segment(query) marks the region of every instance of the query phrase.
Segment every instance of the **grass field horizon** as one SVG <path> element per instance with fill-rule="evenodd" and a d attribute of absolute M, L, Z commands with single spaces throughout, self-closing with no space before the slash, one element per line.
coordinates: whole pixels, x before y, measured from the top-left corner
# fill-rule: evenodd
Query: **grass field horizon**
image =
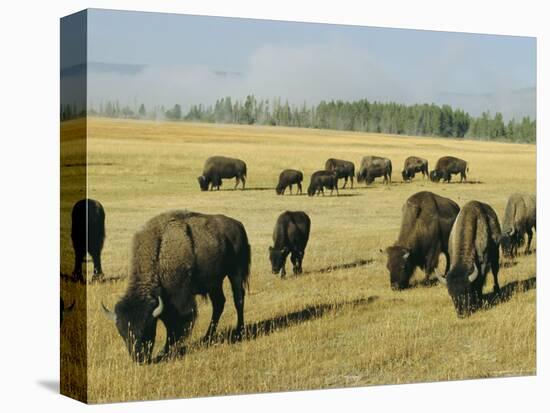
<path fill-rule="evenodd" d="M 120 401 L 268 392 L 536 374 L 536 254 L 522 255 L 513 260 L 501 259 L 500 286 L 511 294 L 505 301 L 462 320 L 457 318 L 446 289 L 439 285 L 420 286 L 425 274 L 417 269 L 414 288 L 396 293 L 390 289 L 384 249 L 396 241 L 401 221 L 401 208 L 408 197 L 423 189 L 452 199 L 461 206 L 473 199 L 491 204 L 502 221 L 506 201 L 512 192 L 536 193 L 536 145 L 430 137 L 417 137 L 301 128 L 120 120 L 87 118 L 88 197 L 102 202 L 106 213 L 106 238 L 102 256 L 105 282 L 87 284 L 87 303 L 79 303 L 62 328 L 71 328 L 77 317 L 87 316 L 87 401 L 94 403 Z M 145 366 L 133 364 L 114 325 L 101 312 L 102 301 L 111 309 L 126 290 L 131 238 L 149 218 L 172 209 L 224 214 L 244 223 L 252 250 L 252 269 L 245 304 L 245 324 L 259 333 L 237 344 L 223 340 L 209 347 L 199 343 L 211 317 L 210 302 L 198 298 L 199 315 L 189 342 L 190 350 L 184 358 Z M 383 185 L 380 178 L 366 188 L 365 183 L 341 190 L 340 195 L 307 197 L 306 191 L 311 173 L 324 167 L 325 160 L 331 157 L 353 161 L 357 169 L 364 155 L 376 155 L 391 158 L 393 165 L 392 185 Z M 275 220 L 285 210 L 304 210 L 311 218 L 311 233 L 300 276 L 292 276 L 288 259 L 286 280 L 272 275 L 268 255 Z M 469 161 L 468 183 L 460 184 L 456 175 L 450 184 L 428 182 L 418 174 L 412 183 L 402 183 L 401 172 L 405 158 L 412 155 L 428 158 L 430 171 L 440 156 L 452 155 Z M 200 192 L 197 181 L 206 158 L 213 155 L 236 157 L 246 161 L 248 172 L 246 191 L 232 190 L 235 180 L 224 180 L 221 191 Z M 70 212 L 73 201 L 82 197 L 76 186 L 62 204 L 62 252 L 61 273 L 71 274 L 74 254 L 70 246 Z M 83 169 L 72 149 L 71 131 L 77 121 L 62 122 L 62 175 L 69 180 Z M 277 196 L 274 189 L 281 170 L 290 168 L 304 171 L 304 194 Z M 218 330 L 223 333 L 236 325 L 236 315 L 227 279 L 223 286 L 227 300 Z M 164 328 L 159 322 L 156 349 L 163 343 Z M 489 275 L 484 293 L 492 292 L 492 279 Z"/>

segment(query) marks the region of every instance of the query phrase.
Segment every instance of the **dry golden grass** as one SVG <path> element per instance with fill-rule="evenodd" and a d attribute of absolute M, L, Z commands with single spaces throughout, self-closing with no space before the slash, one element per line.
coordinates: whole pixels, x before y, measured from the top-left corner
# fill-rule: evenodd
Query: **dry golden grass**
<path fill-rule="evenodd" d="M 440 286 L 414 288 L 403 292 L 391 292 L 383 254 L 379 251 L 395 241 L 400 223 L 401 208 L 407 197 L 425 189 L 453 199 L 461 205 L 472 199 L 488 202 L 502 216 L 507 196 L 514 191 L 535 192 L 535 146 L 274 127 L 210 125 L 91 119 L 88 124 L 88 196 L 102 202 L 106 211 L 107 237 L 103 254 L 103 268 L 107 278 L 122 277 L 120 281 L 89 284 L 87 293 L 88 337 L 88 402 L 167 398 L 471 378 L 534 374 L 536 365 L 535 338 L 536 295 L 533 287 L 512 295 L 508 301 L 459 321 L 445 289 Z M 169 209 L 186 209 L 208 213 L 222 213 L 244 222 L 252 247 L 252 275 L 245 306 L 245 320 L 248 325 L 288 315 L 256 338 L 235 344 L 224 342 L 207 348 L 196 344 L 205 331 L 212 311 L 209 302 L 199 300 L 199 317 L 191 338 L 191 350 L 184 359 L 143 367 L 133 364 L 114 326 L 100 313 L 101 300 L 112 308 L 125 289 L 131 235 L 149 218 Z M 394 183 L 388 187 L 377 181 L 367 188 L 360 184 L 353 190 L 342 190 L 340 197 L 275 196 L 274 188 L 280 170 L 290 167 L 304 171 L 306 189 L 311 173 L 322 168 L 328 156 L 352 160 L 358 167 L 360 158 L 368 154 L 392 158 Z M 312 230 L 304 261 L 304 275 L 281 280 L 271 274 L 267 251 L 276 217 L 286 209 L 307 211 L 312 221 Z M 431 169 L 439 156 L 454 155 L 469 160 L 471 183 L 432 184 L 417 176 L 412 184 L 402 184 L 400 173 L 404 159 L 411 154 L 427 158 Z M 221 192 L 200 192 L 196 181 L 206 157 L 216 154 L 239 157 L 248 163 L 247 191 L 232 191 L 233 182 L 225 181 Z M 535 277 L 535 254 L 521 257 L 500 272 L 500 286 Z M 225 284 L 227 301 L 219 328 L 221 332 L 237 323 L 228 283 Z M 70 243 L 64 243 L 62 273 L 71 273 L 73 257 Z M 327 272 L 319 271 L 333 265 L 350 263 L 366 259 L 369 264 Z M 70 214 L 70 203 L 62 203 L 64 217 Z M 69 220 L 62 219 L 62 231 L 69 232 Z M 159 323 L 158 342 L 163 340 L 164 329 Z M 318 308 L 300 319 L 299 312 Z M 490 276 L 485 291 L 493 289 Z M 421 280 L 424 274 L 417 272 L 416 279 Z M 67 319 L 67 329 L 75 319 Z"/>

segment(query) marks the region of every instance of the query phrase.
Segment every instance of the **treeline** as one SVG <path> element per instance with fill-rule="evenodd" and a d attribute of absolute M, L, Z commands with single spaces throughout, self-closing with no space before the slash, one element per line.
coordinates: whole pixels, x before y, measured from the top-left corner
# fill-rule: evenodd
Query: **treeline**
<path fill-rule="evenodd" d="M 181 120 L 197 122 L 284 126 L 412 135 L 484 139 L 534 143 L 536 139 L 536 121 L 526 117 L 519 121 L 513 119 L 505 123 L 502 114 L 485 112 L 480 117 L 474 117 L 460 109 L 453 109 L 450 105 L 420 104 L 409 105 L 392 103 L 371 102 L 365 99 L 351 102 L 343 101 L 322 101 L 316 105 L 291 105 L 288 101 L 259 99 L 250 94 L 243 101 L 234 100 L 229 97 L 218 99 L 214 105 L 193 105 L 186 114 L 179 103 L 167 109 L 163 106 L 155 106 L 148 110 L 143 103 L 132 110 L 128 105 L 122 106 L 115 102 L 101 103 L 98 109 L 92 108 L 87 112 L 91 115 L 122 118 Z"/>

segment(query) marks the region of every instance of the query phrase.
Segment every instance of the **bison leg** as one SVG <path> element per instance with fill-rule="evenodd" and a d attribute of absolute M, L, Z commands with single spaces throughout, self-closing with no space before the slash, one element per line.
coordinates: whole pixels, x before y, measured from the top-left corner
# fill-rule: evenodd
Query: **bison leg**
<path fill-rule="evenodd" d="M 98 279 L 102 277 L 103 277 L 103 273 L 101 263 L 101 256 L 100 252 L 95 252 L 91 253 L 94 265 L 94 270 L 93 279 Z"/>
<path fill-rule="evenodd" d="M 290 194 L 292 195 L 292 185 L 291 183 L 289 190 L 290 190 Z"/>
<path fill-rule="evenodd" d="M 82 270 L 82 264 L 84 260 L 86 255 L 85 251 L 75 249 L 75 259 L 73 273 L 73 277 L 74 277 L 76 281 L 85 281 Z"/>
<path fill-rule="evenodd" d="M 528 238 L 527 243 L 526 249 L 525 250 L 525 254 L 528 254 L 530 251 L 530 247 L 532 240 L 533 236 L 533 232 L 531 228 L 530 227 L 527 231 Z"/>
<path fill-rule="evenodd" d="M 237 189 L 238 185 L 239 185 L 240 181 L 239 177 L 236 177 L 236 182 L 234 188 L 234 190 Z"/>
<path fill-rule="evenodd" d="M 232 289 L 234 304 L 236 309 L 237 315 L 236 338 L 241 339 L 244 332 L 244 309 L 245 289 L 244 291 L 242 276 L 231 276 L 229 277 Z"/>
<path fill-rule="evenodd" d="M 220 285 L 211 290 L 208 294 L 212 303 L 213 308 L 211 321 L 207 331 L 204 338 L 205 341 L 210 342 L 217 328 L 218 323 L 224 308 L 225 302 L 225 297 L 223 293 L 222 285 Z"/>
<path fill-rule="evenodd" d="M 241 177 L 242 186 L 242 190 L 244 190 L 245 189 L 246 177 L 244 176 Z"/>
<path fill-rule="evenodd" d="M 351 187 L 351 189 L 353 189 L 354 181 L 354 177 L 352 174 L 350 177 Z"/>
<path fill-rule="evenodd" d="M 299 193 L 302 194 L 302 187 L 301 182 L 299 182 L 297 183 L 298 189 Z"/>
<path fill-rule="evenodd" d="M 302 265 L 303 253 L 297 252 L 292 252 L 291 257 L 291 261 L 293 264 L 293 271 L 294 275 L 301 274 L 302 272 Z"/>
<path fill-rule="evenodd" d="M 491 268 L 493 276 L 494 282 L 494 286 L 493 290 L 495 294 L 499 294 L 500 292 L 500 288 L 498 280 L 499 264 L 499 252 L 498 247 L 496 247 L 493 252 L 491 262 Z"/>
<path fill-rule="evenodd" d="M 185 315 L 176 314 L 172 311 L 164 311 L 160 318 L 166 328 L 166 341 L 163 349 L 159 355 L 160 359 L 172 356 L 180 357 L 186 354 L 186 348 L 184 341 L 190 334 L 192 330 L 196 316 L 196 308 L 193 308 L 193 311 Z"/>
<path fill-rule="evenodd" d="M 346 175 L 344 178 L 344 186 L 343 184 L 342 189 L 345 189 L 346 186 L 348 181 L 348 177 Z"/>

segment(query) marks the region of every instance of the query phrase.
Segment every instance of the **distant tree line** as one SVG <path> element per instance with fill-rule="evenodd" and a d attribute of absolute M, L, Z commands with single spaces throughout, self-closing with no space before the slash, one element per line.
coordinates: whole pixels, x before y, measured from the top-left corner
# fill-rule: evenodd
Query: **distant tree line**
<path fill-rule="evenodd" d="M 257 99 L 251 94 L 242 101 L 228 97 L 218 99 L 214 105 L 206 106 L 201 104 L 191 106 L 187 113 L 183 113 L 181 105 L 177 104 L 167 109 L 163 106 L 155 106 L 147 110 L 144 103 L 133 109 L 126 105 L 122 106 L 117 102 L 100 103 L 99 108 L 90 108 L 88 114 L 119 118 L 181 120 L 197 122 L 286 126 L 382 133 L 427 136 L 454 137 L 534 143 L 536 139 L 536 121 L 526 117 L 518 121 L 511 119 L 506 124 L 501 113 L 493 115 L 484 111 L 480 117 L 474 117 L 460 109 L 453 109 L 450 105 L 422 104 L 409 105 L 394 103 L 371 102 L 366 99 L 351 102 L 338 100 L 322 101 L 316 105 L 309 106 L 304 103 L 300 105 L 291 105 L 288 101 Z"/>

